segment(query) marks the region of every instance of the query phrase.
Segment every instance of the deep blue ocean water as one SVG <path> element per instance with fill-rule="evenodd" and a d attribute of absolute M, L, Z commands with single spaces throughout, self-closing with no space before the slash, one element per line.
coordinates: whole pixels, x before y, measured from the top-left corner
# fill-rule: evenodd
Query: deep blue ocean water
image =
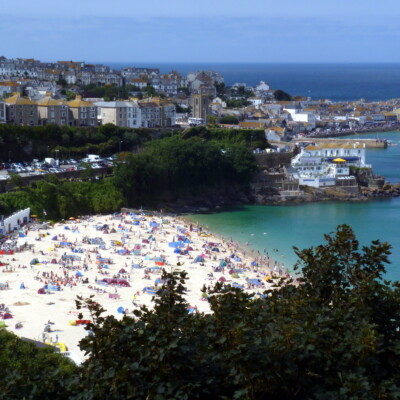
<path fill-rule="evenodd" d="M 340 64 L 274 63 L 169 63 L 146 63 L 142 62 L 120 63 L 102 63 L 117 69 L 128 66 L 147 67 L 159 68 L 164 73 L 176 70 L 182 74 L 203 69 L 212 69 L 222 74 L 228 86 L 237 83 L 245 83 L 252 86 L 263 80 L 271 85 L 271 89 L 282 89 L 293 95 L 308 96 L 315 99 L 326 98 L 335 101 L 346 101 L 364 98 L 370 100 L 382 100 L 394 98 L 400 98 L 400 64 L 360 64 Z"/>
<path fill-rule="evenodd" d="M 361 244 L 365 245 L 376 239 L 390 243 L 393 247 L 390 259 L 392 263 L 387 268 L 387 278 L 393 280 L 400 280 L 400 198 L 387 199 L 362 202 L 327 202 L 307 204 L 280 206 L 248 206 L 233 210 L 232 209 L 213 214 L 201 214 L 188 216 L 190 219 L 208 227 L 213 232 L 227 238 L 231 238 L 244 244 L 248 242 L 252 248 L 263 251 L 264 247 L 273 258 L 283 263 L 287 268 L 291 269 L 297 260 L 293 246 L 303 249 L 323 243 L 323 235 L 334 231 L 339 224 L 349 224 L 354 230 Z M 377 137 L 390 139 L 394 143 L 399 145 L 381 149 L 367 150 L 367 162 L 373 165 L 375 173 L 385 175 L 390 182 L 400 182 L 400 132 L 383 132 L 385 133 L 366 134 L 361 137 Z"/>

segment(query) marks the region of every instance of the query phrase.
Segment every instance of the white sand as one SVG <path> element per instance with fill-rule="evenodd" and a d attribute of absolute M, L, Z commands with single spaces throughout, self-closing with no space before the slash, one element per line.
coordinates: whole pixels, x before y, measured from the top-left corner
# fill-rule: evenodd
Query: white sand
<path fill-rule="evenodd" d="M 251 260 L 243 257 L 232 243 L 226 243 L 212 235 L 206 236 L 194 227 L 191 232 L 189 222 L 170 217 L 140 216 L 140 225 L 133 225 L 134 218 L 128 215 L 118 219 L 111 216 L 97 216 L 84 218 L 80 222 L 72 221 L 56 224 L 53 228 L 37 231 L 34 225 L 27 233 L 28 243 L 34 245 L 33 253 L 30 249 L 13 255 L 0 255 L 0 262 L 9 263 L 8 267 L 0 267 L 0 283 L 8 283 L 10 289 L 0 290 L 0 304 L 4 303 L 14 318 L 5 320 L 9 329 L 18 335 L 41 341 L 43 329 L 49 320 L 55 324 L 50 326 L 53 332 L 49 333 L 47 340 L 64 344 L 81 359 L 85 358 L 78 345 L 79 341 L 88 334 L 82 325 L 71 326 L 69 321 L 78 319 L 75 301 L 78 295 L 88 298 L 91 294 L 107 310 L 107 314 L 121 318 L 122 314 L 117 312 L 118 307 L 124 307 L 130 311 L 141 305 L 152 306 L 152 295 L 143 292 L 144 287 L 153 286 L 160 273 L 150 273 L 150 279 L 144 279 L 145 270 L 131 267 L 133 263 L 137 264 L 142 263 L 144 267 L 155 267 L 155 261 L 150 258 L 161 256 L 166 257 L 165 269 L 169 271 L 183 268 L 188 274 L 187 287 L 187 300 L 191 306 L 196 306 L 199 312 L 210 312 L 208 302 L 201 299 L 201 289 L 204 284 L 211 285 L 223 276 L 231 283 L 235 282 L 246 285 L 246 278 L 263 278 L 270 273 L 265 270 L 257 272 L 251 267 Z M 64 271 L 73 283 L 72 287 L 61 285 L 62 291 L 53 291 L 49 294 L 38 294 L 38 290 L 52 279 L 42 277 L 43 272 L 56 274 L 58 278 L 64 278 Z M 219 260 L 230 256 L 235 251 L 242 261 L 231 261 L 235 268 L 248 268 L 239 278 L 232 278 L 225 266 L 224 272 L 214 272 L 213 267 L 219 266 Z M 99 237 L 104 240 L 106 248 L 98 250 L 101 257 L 110 258 L 114 261 L 108 268 L 99 269 L 94 251 L 99 245 L 84 244 L 82 241 L 85 236 L 91 238 Z M 187 237 L 192 242 L 184 247 L 191 246 L 194 251 L 189 251 L 189 255 L 179 255 L 167 244 L 183 234 L 178 231 L 178 227 L 187 229 Z M 128 272 L 124 275 L 132 287 L 118 287 L 95 284 L 95 279 L 112 278 L 122 267 Z M 73 262 L 73 267 L 82 272 L 83 277 L 75 278 L 76 270 L 66 269 L 59 262 L 63 254 L 80 256 L 82 260 Z M 133 250 L 135 245 L 141 244 L 141 255 L 121 255 L 116 252 L 124 247 L 111 245 L 112 240 L 122 241 L 125 234 L 125 249 Z M 95 229 L 98 224 L 107 224 L 118 232 L 107 234 Z M 73 253 L 70 247 L 59 247 L 62 241 L 72 242 L 75 249 L 83 249 L 84 253 Z M 207 251 L 203 246 L 208 242 L 218 243 L 219 252 Z M 192 261 L 200 254 L 206 254 L 205 262 L 201 265 Z M 38 258 L 41 264 L 30 267 L 30 263 L 33 258 Z M 147 244 L 142 243 L 142 239 L 148 239 L 151 234 L 156 239 Z M 159 223 L 160 227 L 151 230 L 150 225 L 151 221 Z M 88 311 L 83 310 L 84 319 L 90 319 Z M 109 294 L 119 294 L 119 299 L 109 298 Z M 106 293 L 98 293 L 93 288 L 105 289 Z M 15 329 L 15 323 L 22 323 L 23 328 Z M 90 281 L 85 285 L 80 281 L 86 278 Z M 57 259 L 57 264 L 50 263 L 51 259 Z M 38 241 L 39 234 L 47 234 Z M 109 275 L 102 275 L 100 271 L 107 271 Z M 17 302 L 29 304 L 16 306 Z M 51 240 L 56 234 L 59 240 Z M 134 296 L 137 292 L 141 293 L 134 300 Z M 26 288 L 20 289 L 22 281 Z M 214 280 L 207 275 L 213 273 Z M 178 262 L 182 263 L 182 267 L 177 267 Z M 89 270 L 84 270 L 85 262 Z M 257 288 L 250 291 L 262 291 Z M 63 239 L 59 235 L 66 235 Z M 133 299 L 137 305 L 132 304 Z"/>

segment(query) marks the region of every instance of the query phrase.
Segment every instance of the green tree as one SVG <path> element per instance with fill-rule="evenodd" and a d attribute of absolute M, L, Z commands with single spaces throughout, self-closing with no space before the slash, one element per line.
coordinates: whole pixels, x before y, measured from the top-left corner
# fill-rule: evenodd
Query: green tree
<path fill-rule="evenodd" d="M 147 97 L 153 97 L 157 95 L 157 93 L 155 89 L 152 85 L 148 84 L 147 85 L 143 90 Z"/>
<path fill-rule="evenodd" d="M 226 99 L 226 95 L 225 90 L 226 92 L 226 87 L 224 82 L 218 83 L 220 82 L 215 81 L 214 83 L 215 89 L 216 87 L 217 96 L 224 100 Z"/>
<path fill-rule="evenodd" d="M 400 300 L 399 285 L 382 280 L 390 246 L 376 241 L 361 250 L 352 230 L 346 226 L 340 226 L 335 234 L 325 236 L 327 244 L 297 252 L 304 275 L 296 285 L 291 279 L 275 280 L 275 287 L 258 296 L 219 282 L 208 294 L 212 313 L 188 315 L 188 303 L 184 300 L 186 274 L 182 272 L 164 273 L 162 278 L 165 283 L 156 294 L 154 310 L 142 307 L 133 318 L 125 316 L 121 321 L 112 316 L 103 317 L 101 309 L 90 300 L 80 303 L 78 307 L 89 306 L 94 322 L 88 327 L 94 334 L 81 341 L 81 347 L 89 356 L 82 369 L 79 391 L 82 399 L 115 399 L 138 398 L 161 399 L 341 399 L 397 399 L 400 394 Z"/>
<path fill-rule="evenodd" d="M 275 90 L 274 92 L 274 96 L 275 100 L 280 101 L 288 101 L 292 100 L 292 96 L 284 91 L 282 90 Z"/>
<path fill-rule="evenodd" d="M 219 121 L 222 124 L 233 124 L 237 125 L 239 122 L 238 118 L 235 116 L 231 115 L 228 115 L 221 117 Z"/>
<path fill-rule="evenodd" d="M 2 372 L 0 375 L 0 400 L 38 399 L 70 399 L 73 394 L 72 384 L 77 374 L 77 367 L 68 358 L 56 353 L 54 349 L 50 348 L 38 348 L 33 344 L 22 340 L 15 335 L 2 328 L 0 330 L 0 368 Z"/>

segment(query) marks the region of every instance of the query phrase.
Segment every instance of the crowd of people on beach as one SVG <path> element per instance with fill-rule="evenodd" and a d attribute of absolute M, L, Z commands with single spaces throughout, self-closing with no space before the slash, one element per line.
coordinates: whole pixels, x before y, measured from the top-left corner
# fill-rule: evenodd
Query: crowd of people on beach
<path fill-rule="evenodd" d="M 9 304 L 16 318 L 24 321 L 24 336 L 35 336 L 38 332 L 28 331 L 31 320 L 29 313 L 22 314 L 22 307 L 15 307 L 12 302 L 20 298 L 22 291 L 30 300 L 27 304 L 36 303 L 36 317 L 40 319 L 49 313 L 59 326 L 71 315 L 76 295 L 89 297 L 93 293 L 97 301 L 111 314 L 122 315 L 114 311 L 119 304 L 118 310 L 126 310 L 144 305 L 150 306 L 157 289 L 164 284 L 161 279 L 162 270 L 185 270 L 188 274 L 187 287 L 188 299 L 192 312 L 210 312 L 206 297 L 202 291 L 203 285 L 210 290 L 216 281 L 236 285 L 244 290 L 261 291 L 272 284 L 274 279 L 291 275 L 282 265 L 272 259 L 265 248 L 263 252 L 251 250 L 249 246 L 243 246 L 233 240 L 225 240 L 212 235 L 207 229 L 177 217 L 139 213 L 117 213 L 107 216 L 85 216 L 51 225 L 34 221 L 23 227 L 23 234 L 28 238 L 26 245 L 16 250 L 13 255 L 3 255 L 0 259 L 4 264 L 0 271 L 7 275 L 7 289 L 20 289 L 16 296 L 9 296 Z M 67 343 L 77 348 L 76 333 L 64 326 L 62 335 Z M 52 302 L 41 305 L 35 299 L 38 294 L 52 294 Z M 58 310 L 45 308 L 46 304 L 60 304 L 61 297 L 68 307 Z M 16 238 L 2 238 L 1 245 L 11 250 Z M 0 283 L 4 279 L 0 273 Z"/>

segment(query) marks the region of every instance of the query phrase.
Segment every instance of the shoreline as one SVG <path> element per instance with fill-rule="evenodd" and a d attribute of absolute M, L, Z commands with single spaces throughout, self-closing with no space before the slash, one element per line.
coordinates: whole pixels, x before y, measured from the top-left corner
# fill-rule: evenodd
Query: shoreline
<path fill-rule="evenodd" d="M 162 271 L 185 270 L 188 275 L 185 285 L 187 289 L 186 299 L 189 305 L 199 312 L 210 313 L 209 305 L 201 290 L 204 285 L 211 287 L 218 281 L 241 287 L 248 293 L 259 293 L 274 286 L 273 279 L 281 276 L 265 265 L 257 267 L 252 264 L 257 251 L 228 240 L 217 234 L 204 232 L 202 228 L 198 230 L 191 221 L 180 215 L 158 214 L 152 211 L 139 215 L 117 213 L 113 214 L 86 216 L 57 223 L 33 224 L 22 228 L 25 245 L 21 251 L 9 252 L 14 247 L 13 238 L 3 242 L 2 247 L 8 253 L 0 255 L 0 278 L 2 298 L 1 302 L 13 316 L 5 321 L 9 330 L 17 335 L 44 342 L 68 352 L 81 362 L 85 358 L 78 346 L 79 341 L 88 334 L 78 318 L 75 302 L 77 295 L 86 298 L 92 295 L 107 311 L 105 315 L 112 315 L 118 319 L 131 314 L 136 307 L 146 306 L 152 308 L 152 303 Z M 91 319 L 86 309 L 83 313 L 83 321 Z"/>
<path fill-rule="evenodd" d="M 246 257 L 251 257 L 254 261 L 258 261 L 261 264 L 258 268 L 264 269 L 269 273 L 273 275 L 279 274 L 280 276 L 287 275 L 293 276 L 295 279 L 294 272 L 290 269 L 284 265 L 284 263 L 271 256 L 271 254 L 274 249 L 269 249 L 264 254 L 250 245 L 251 244 L 247 245 L 241 241 L 234 241 L 232 237 L 228 238 L 223 235 L 210 230 L 209 230 L 208 226 L 194 221 L 184 216 L 179 216 L 184 220 L 190 223 L 192 223 L 207 229 L 213 236 L 217 237 L 221 240 L 226 243 L 233 243 L 236 247 L 238 251 Z M 217 213 L 223 210 L 218 210 L 214 212 Z M 266 261 L 268 264 L 264 265 Z"/>

